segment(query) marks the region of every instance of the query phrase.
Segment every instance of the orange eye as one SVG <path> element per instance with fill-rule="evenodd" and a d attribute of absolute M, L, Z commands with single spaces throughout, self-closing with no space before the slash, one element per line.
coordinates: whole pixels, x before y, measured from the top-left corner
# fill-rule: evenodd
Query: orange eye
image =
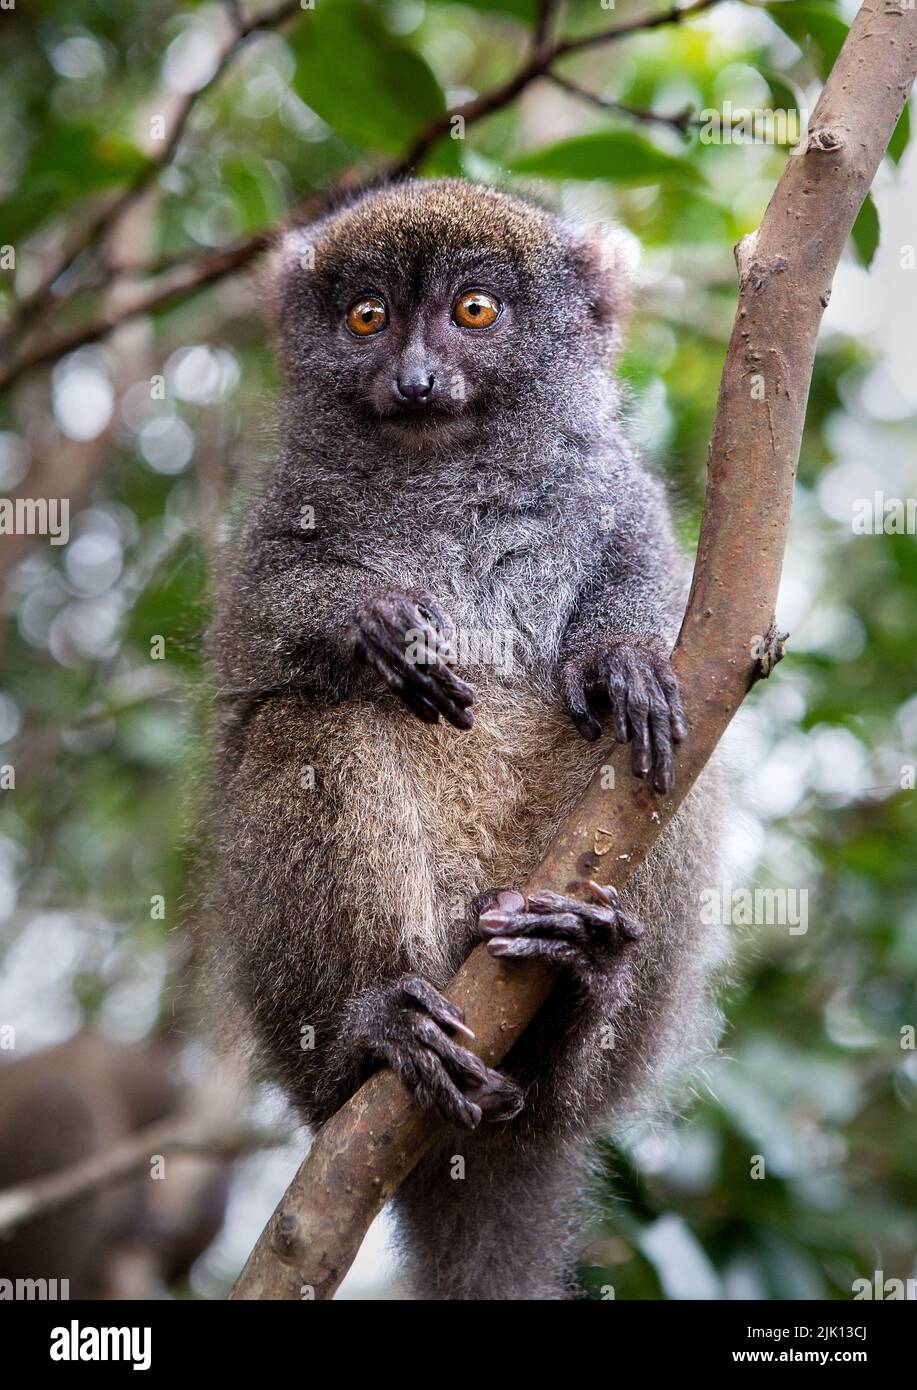
<path fill-rule="evenodd" d="M 373 296 L 367 296 L 356 301 L 347 312 L 346 319 L 347 326 L 356 336 L 365 337 L 378 333 L 386 326 L 388 319 L 386 306 L 380 298 Z"/>
<path fill-rule="evenodd" d="M 494 325 L 501 312 L 502 306 L 496 298 L 487 292 L 479 290 L 464 292 L 458 299 L 453 310 L 453 321 L 460 327 L 474 329 L 483 329 Z"/>

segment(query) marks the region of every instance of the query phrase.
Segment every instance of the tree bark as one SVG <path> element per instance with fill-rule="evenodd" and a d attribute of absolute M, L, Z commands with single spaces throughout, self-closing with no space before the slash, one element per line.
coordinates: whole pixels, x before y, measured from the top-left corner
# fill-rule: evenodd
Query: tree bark
<path fill-rule="evenodd" d="M 819 323 L 830 295 L 833 273 L 917 74 L 917 13 L 908 0 L 868 0 L 862 6 L 814 111 L 804 149 L 790 157 L 758 230 L 735 248 L 740 280 L 738 309 L 723 372 L 709 457 L 706 500 L 690 598 L 674 654 L 688 716 L 689 738 L 678 750 L 675 793 L 661 798 L 630 774 L 624 748 L 614 760 L 614 790 L 604 790 L 597 774 L 524 891 L 545 887 L 583 897 L 590 877 L 624 883 L 641 862 L 704 766 L 749 688 L 783 653 L 773 619 Z M 322 1129 L 247 1261 L 231 1296 L 236 1299 L 331 1298 L 351 1263 L 369 1223 L 439 1134 L 436 1123 L 416 1111 L 409 1095 L 391 1072 L 378 1072 Z M 552 989 L 552 975 L 536 962 L 500 963 L 478 946 L 446 991 L 464 1009 L 482 1059 L 494 1066 L 514 1042 Z"/>

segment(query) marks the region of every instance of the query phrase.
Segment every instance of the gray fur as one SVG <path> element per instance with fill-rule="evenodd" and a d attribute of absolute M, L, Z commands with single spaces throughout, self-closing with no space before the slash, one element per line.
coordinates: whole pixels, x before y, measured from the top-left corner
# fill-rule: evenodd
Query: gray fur
<path fill-rule="evenodd" d="M 287 240 L 275 258 L 272 286 L 286 376 L 286 444 L 265 494 L 248 515 L 226 572 L 211 644 L 220 715 L 214 819 L 219 841 L 217 955 L 267 1065 L 311 1124 L 330 1116 L 377 1063 L 358 1043 L 385 987 L 410 971 L 442 989 L 475 942 L 472 900 L 488 888 L 521 886 L 613 742 L 608 725 L 595 745 L 580 736 L 560 698 L 563 665 L 623 634 L 673 642 L 687 582 L 662 488 L 635 461 L 618 424 L 618 391 L 610 369 L 627 292 L 598 239 L 502 193 L 446 181 L 406 183 L 373 193 Z M 628 954 L 625 985 L 616 996 L 614 1049 L 598 1046 L 607 1008 L 562 973 L 557 991 L 503 1065 L 526 1092 L 520 1115 L 448 1137 L 418 1168 L 398 1197 L 403 1243 L 419 1294 L 439 1298 L 551 1298 L 568 1296 L 589 1134 L 645 1108 L 715 1040 L 716 1019 L 707 984 L 723 945 L 700 921 L 697 892 L 716 881 L 717 793 L 708 775 L 622 896 L 648 930 Z M 462 630 L 511 630 L 513 668 L 457 666 L 477 690 L 471 731 L 417 720 L 370 669 L 353 661 L 354 614 L 385 588 L 430 592 Z M 461 372 L 467 397 L 409 433 L 390 421 L 384 396 L 390 366 L 423 349 L 446 379 Z M 468 280 L 493 287 L 509 307 L 498 335 L 470 342 L 447 329 L 448 300 Z M 394 316 L 384 342 L 353 345 L 341 325 L 350 301 L 369 290 L 384 294 Z M 450 1156 L 465 1154 L 466 1179 L 450 1178 Z M 317 1029 L 314 1050 L 301 1046 L 303 1025 Z M 314 508 L 314 529 L 301 528 L 302 508 Z"/>

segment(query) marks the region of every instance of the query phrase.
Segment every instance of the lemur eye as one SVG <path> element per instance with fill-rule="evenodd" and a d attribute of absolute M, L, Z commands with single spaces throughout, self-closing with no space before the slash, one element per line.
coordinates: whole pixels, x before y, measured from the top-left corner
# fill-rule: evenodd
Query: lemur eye
<path fill-rule="evenodd" d="M 346 323 L 351 332 L 362 338 L 379 332 L 387 325 L 388 315 L 385 304 L 379 297 L 367 296 L 356 301 L 350 308 L 346 316 Z"/>
<path fill-rule="evenodd" d="M 472 290 L 464 293 L 458 298 L 453 309 L 453 321 L 462 328 L 480 329 L 487 328 L 494 324 L 502 311 L 502 304 L 492 295 L 482 290 Z"/>

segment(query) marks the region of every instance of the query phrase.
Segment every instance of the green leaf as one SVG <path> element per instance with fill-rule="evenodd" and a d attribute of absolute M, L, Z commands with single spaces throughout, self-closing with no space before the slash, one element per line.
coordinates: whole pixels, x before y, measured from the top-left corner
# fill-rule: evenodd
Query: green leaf
<path fill-rule="evenodd" d="M 499 14 L 510 14 L 527 22 L 533 22 L 538 12 L 538 0 L 462 0 L 463 6 L 480 11 L 495 12 Z M 438 3 L 452 4 L 455 0 L 438 0 Z"/>
<path fill-rule="evenodd" d="M 796 0 L 790 3 L 784 3 L 768 6 L 768 12 L 781 29 L 804 51 L 813 48 L 819 75 L 825 80 L 833 66 L 847 35 L 848 27 L 831 0 Z"/>
<path fill-rule="evenodd" d="M 796 113 L 794 121 L 787 120 L 787 129 L 791 139 L 795 132 L 801 134 L 803 126 L 803 113 L 806 103 L 805 96 L 800 87 L 787 76 L 762 67 L 759 72 L 768 84 L 775 111 L 782 111 L 788 113 Z"/>
<path fill-rule="evenodd" d="M 910 134 L 909 106 L 906 102 L 888 146 L 887 152 L 889 157 L 895 164 L 899 163 L 908 145 Z"/>
<path fill-rule="evenodd" d="M 636 132 L 623 130 L 592 133 L 581 137 L 575 137 L 520 155 L 510 162 L 509 166 L 514 172 L 538 174 L 554 178 L 587 179 L 603 178 L 617 182 L 636 184 L 658 182 L 671 176 L 694 183 L 700 180 L 699 172 L 684 159 L 670 154 Z"/>
<path fill-rule="evenodd" d="M 135 177 L 146 164 L 145 156 L 137 147 L 120 137 L 106 133 L 87 123 L 66 123 L 56 125 L 46 132 L 33 148 L 26 162 L 16 195 L 0 204 L 0 226 L 6 239 L 21 237 L 65 210 L 74 200 Z"/>
<path fill-rule="evenodd" d="M 298 96 L 339 135 L 353 144 L 400 154 L 422 128 L 445 111 L 445 99 L 426 61 L 386 30 L 379 12 L 364 0 L 324 0 L 314 11 L 306 11 L 290 40 L 297 62 L 292 84 Z"/>
<path fill-rule="evenodd" d="M 878 245 L 880 230 L 878 213 L 871 195 L 868 193 L 853 226 L 851 236 L 857 259 L 865 268 L 869 269 Z"/>
<path fill-rule="evenodd" d="M 249 232 L 260 229 L 278 218 L 285 211 L 282 193 L 267 163 L 256 156 L 245 158 L 238 156 L 223 162 L 222 173 L 224 183 L 233 196 L 243 230 Z"/>

